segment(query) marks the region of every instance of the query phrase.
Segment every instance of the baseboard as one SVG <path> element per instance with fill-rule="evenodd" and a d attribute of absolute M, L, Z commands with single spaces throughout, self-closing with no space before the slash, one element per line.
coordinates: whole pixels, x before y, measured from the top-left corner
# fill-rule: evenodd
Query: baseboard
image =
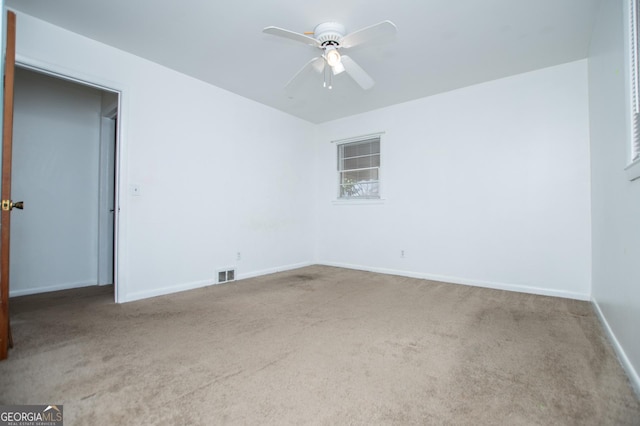
<path fill-rule="evenodd" d="M 39 287 L 26 289 L 10 290 L 9 296 L 10 298 L 28 295 L 44 293 L 63 290 L 85 287 L 91 286 L 95 286 L 98 284 L 94 281 L 92 282 L 83 282 L 67 283 L 50 286 Z"/>
<path fill-rule="evenodd" d="M 293 264 L 272 268 L 265 269 L 257 271 L 246 273 L 242 273 L 237 275 L 237 280 L 252 278 L 265 275 L 297 269 L 310 266 L 314 263 L 310 262 L 303 262 L 301 263 Z"/>
<path fill-rule="evenodd" d="M 119 300 L 118 303 L 125 303 L 160 296 L 191 290 L 217 284 L 213 278 L 209 280 L 196 281 L 158 288 L 147 290 L 128 293 Z"/>
<path fill-rule="evenodd" d="M 590 301 L 590 295 L 581 293 L 570 292 L 546 288 L 505 283 L 476 280 L 450 276 L 444 276 L 418 272 L 380 268 L 333 262 L 318 262 L 318 264 L 372 272 L 416 278 L 448 283 L 465 285 L 516 292 L 549 296 L 588 301 Z"/>
<path fill-rule="evenodd" d="M 122 299 L 118 300 L 118 303 L 123 303 L 170 294 L 219 284 L 213 278 L 210 280 L 205 280 L 186 283 L 170 286 L 126 294 Z M 287 265 L 246 273 L 240 273 L 236 270 L 236 281 L 288 270 L 296 269 L 311 265 L 310 261 L 302 263 Z"/>
<path fill-rule="evenodd" d="M 592 297 L 592 304 L 609 340 L 613 347 L 623 368 L 624 369 L 637 396 L 640 398 L 640 377 L 638 373 L 635 369 L 615 335 L 600 307 L 596 299 Z"/>

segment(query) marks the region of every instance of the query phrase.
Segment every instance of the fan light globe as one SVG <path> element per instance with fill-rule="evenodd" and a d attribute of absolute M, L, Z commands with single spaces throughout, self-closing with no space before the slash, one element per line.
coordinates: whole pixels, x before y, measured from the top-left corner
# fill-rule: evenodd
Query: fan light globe
<path fill-rule="evenodd" d="M 339 63 L 332 67 L 332 71 L 334 75 L 337 75 L 345 71 L 345 68 L 342 62 L 339 62 Z"/>
<path fill-rule="evenodd" d="M 341 63 L 341 58 L 339 53 L 335 48 L 331 48 L 326 50 L 326 56 L 327 64 L 332 67 L 333 67 Z"/>

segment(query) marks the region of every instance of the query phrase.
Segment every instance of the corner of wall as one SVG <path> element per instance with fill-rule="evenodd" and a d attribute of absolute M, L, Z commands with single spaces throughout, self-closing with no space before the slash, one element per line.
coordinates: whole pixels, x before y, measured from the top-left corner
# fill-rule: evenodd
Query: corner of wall
<path fill-rule="evenodd" d="M 592 297 L 592 303 L 599 319 L 604 329 L 608 339 L 612 346 L 617 356 L 619 361 L 627 375 L 630 381 L 630 383 L 638 398 L 640 399 L 640 376 L 634 367 L 605 317 L 596 299 Z"/>

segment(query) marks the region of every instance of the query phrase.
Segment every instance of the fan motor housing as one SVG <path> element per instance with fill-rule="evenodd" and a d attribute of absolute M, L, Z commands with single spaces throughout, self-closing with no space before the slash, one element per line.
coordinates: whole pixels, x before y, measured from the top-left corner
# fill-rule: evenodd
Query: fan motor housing
<path fill-rule="evenodd" d="M 336 46 L 340 46 L 340 40 L 344 37 L 345 33 L 345 28 L 342 24 L 334 22 L 328 22 L 317 25 L 314 30 L 314 37 L 320 42 L 322 46 L 329 46 L 331 45 Z"/>

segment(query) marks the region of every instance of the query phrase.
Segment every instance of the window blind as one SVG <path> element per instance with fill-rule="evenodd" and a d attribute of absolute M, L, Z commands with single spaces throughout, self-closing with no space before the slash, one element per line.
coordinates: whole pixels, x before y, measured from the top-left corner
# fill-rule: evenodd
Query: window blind
<path fill-rule="evenodd" d="M 632 142 L 631 151 L 631 159 L 634 161 L 640 158 L 640 107 L 639 88 L 640 84 L 639 67 L 639 36 L 638 25 L 639 19 L 638 12 L 639 14 L 638 0 L 629 0 L 630 9 L 629 14 L 630 19 L 629 26 L 630 62 L 630 75 L 631 79 L 630 83 L 631 89 L 632 108 L 631 115 L 631 138 Z"/>
<path fill-rule="evenodd" d="M 380 144 L 380 136 L 374 138 L 370 138 L 356 142 L 346 143 L 338 145 L 339 198 L 345 199 L 356 198 L 380 198 L 379 192 Z"/>

